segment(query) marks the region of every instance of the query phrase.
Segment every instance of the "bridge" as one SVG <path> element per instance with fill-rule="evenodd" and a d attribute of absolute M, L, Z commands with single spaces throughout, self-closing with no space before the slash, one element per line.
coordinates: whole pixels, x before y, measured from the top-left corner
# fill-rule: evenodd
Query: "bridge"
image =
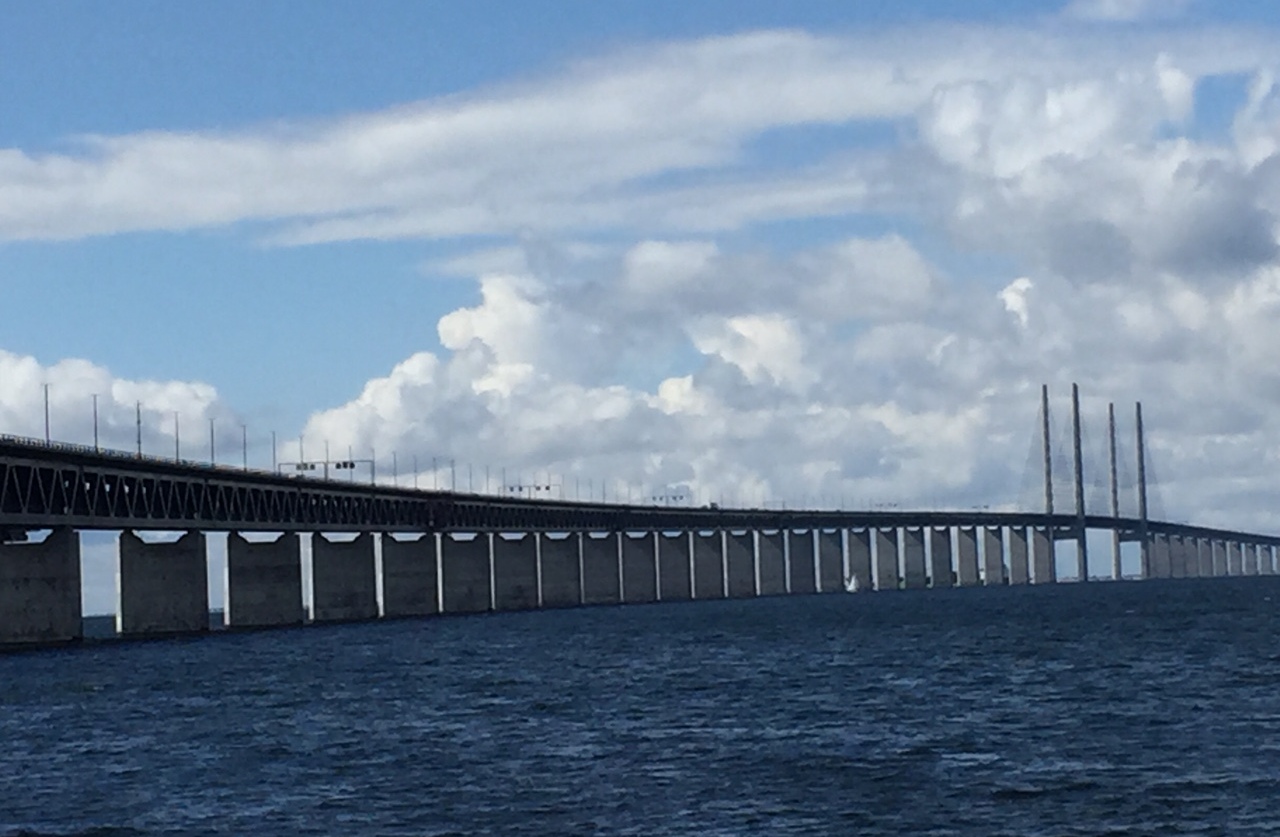
<path fill-rule="evenodd" d="M 197 463 L 0 435 L 0 648 L 72 643 L 82 640 L 79 531 L 119 530 L 117 629 L 122 636 L 175 635 L 209 630 L 206 532 L 228 532 L 225 626 L 255 628 L 490 611 L 839 592 L 1056 583 L 1056 543 L 1075 541 L 1078 582 L 1091 579 L 1087 533 L 1102 530 L 1111 535 L 1110 579 L 1121 580 L 1121 542 L 1140 544 L 1142 578 L 1186 578 L 1276 574 L 1280 537 L 1155 520 L 1148 518 L 1141 405 L 1137 405 L 1138 516 L 1120 516 L 1113 407 L 1110 424 L 1111 515 L 1088 514 L 1085 509 L 1078 390 L 1073 386 L 1073 509 L 1055 511 L 1048 423 L 1048 390 L 1042 389 L 1045 503 L 1040 511 L 821 510 L 660 506 L 521 498 L 348 482 Z M 302 539 L 311 543 L 311 613 L 304 609 Z M 185 531 L 176 542 L 147 543 L 138 531 Z M 244 533 L 282 533 L 274 540 L 246 538 Z M 38 543 L 28 536 L 45 529 L 49 535 Z"/>

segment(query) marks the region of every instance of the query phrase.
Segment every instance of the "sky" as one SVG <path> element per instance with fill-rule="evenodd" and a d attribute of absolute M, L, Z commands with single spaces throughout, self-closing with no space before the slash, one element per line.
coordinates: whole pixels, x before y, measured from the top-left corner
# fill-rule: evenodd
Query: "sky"
<path fill-rule="evenodd" d="M 1058 477 L 1066 475 L 1069 384 L 1081 384 L 1091 503 L 1104 503 L 1106 403 L 1119 405 L 1125 511 L 1132 511 L 1133 401 L 1144 402 L 1158 513 L 1168 518 L 1275 533 L 1280 442 L 1280 262 L 1275 215 L 1280 205 L 1280 11 L 1269 3 L 1156 0 L 871 3 L 629 0 L 313 3 L 47 0 L 6 4 L 0 39 L 0 432 L 42 437 L 45 384 L 53 438 L 89 443 L 96 394 L 102 444 L 132 450 L 136 403 L 142 403 L 146 452 L 184 457 L 207 459 L 210 420 L 219 462 L 264 467 L 302 457 L 374 458 L 384 479 L 468 488 L 551 483 L 560 495 L 799 506 L 1035 507 L 1039 385 L 1051 386 Z"/>

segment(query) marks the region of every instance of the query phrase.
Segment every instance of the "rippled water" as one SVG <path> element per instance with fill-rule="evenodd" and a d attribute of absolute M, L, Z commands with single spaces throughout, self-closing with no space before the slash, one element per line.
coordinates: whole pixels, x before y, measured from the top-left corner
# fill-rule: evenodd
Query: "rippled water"
<path fill-rule="evenodd" d="M 0 657 L 0 835 L 305 834 L 918 834 L 1280 834 L 1280 579 L 1235 579 L 793 598 L 495 615 L 215 636 L 196 640 L 112 644 Z"/>

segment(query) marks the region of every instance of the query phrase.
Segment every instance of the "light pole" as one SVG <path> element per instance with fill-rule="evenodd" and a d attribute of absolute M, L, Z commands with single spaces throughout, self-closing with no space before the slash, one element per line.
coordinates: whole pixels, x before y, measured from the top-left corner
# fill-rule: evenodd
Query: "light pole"
<path fill-rule="evenodd" d="M 140 401 L 135 402 L 136 420 L 136 436 L 137 452 L 136 454 L 139 459 L 142 457 L 142 425 Z"/>
<path fill-rule="evenodd" d="M 275 430 L 271 430 L 272 446 L 272 471 L 278 474 L 277 434 Z"/>
<path fill-rule="evenodd" d="M 46 382 L 43 386 L 44 406 L 44 422 L 45 442 L 47 446 L 51 443 L 50 420 L 49 395 L 50 385 Z"/>
<path fill-rule="evenodd" d="M 94 447 L 96 453 L 99 449 L 99 438 L 98 415 L 98 396 L 96 393 L 92 395 L 93 407 L 93 429 Z"/>
<path fill-rule="evenodd" d="M 393 483 L 393 487 L 398 487 L 398 459 L 397 452 L 393 450 L 392 457 Z"/>
<path fill-rule="evenodd" d="M 179 414 L 176 410 L 174 413 L 175 456 L 175 461 L 180 461 L 180 437 Z"/>
<path fill-rule="evenodd" d="M 210 464 L 212 465 L 216 464 L 215 445 L 215 420 L 211 417 L 209 421 L 210 435 Z"/>
<path fill-rule="evenodd" d="M 247 425 L 242 423 L 242 462 L 243 470 L 248 471 L 247 456 Z"/>

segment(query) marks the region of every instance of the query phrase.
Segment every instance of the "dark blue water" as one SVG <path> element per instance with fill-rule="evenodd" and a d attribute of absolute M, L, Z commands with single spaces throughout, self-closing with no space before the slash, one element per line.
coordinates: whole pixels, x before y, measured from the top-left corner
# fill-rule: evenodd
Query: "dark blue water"
<path fill-rule="evenodd" d="M 448 834 L 966 834 L 977 835 L 1280 834 L 1280 578 L 813 597 L 515 614 L 216 636 L 197 640 L 118 644 L 0 657 L 0 835 L 297 834 L 443 835 Z"/>

